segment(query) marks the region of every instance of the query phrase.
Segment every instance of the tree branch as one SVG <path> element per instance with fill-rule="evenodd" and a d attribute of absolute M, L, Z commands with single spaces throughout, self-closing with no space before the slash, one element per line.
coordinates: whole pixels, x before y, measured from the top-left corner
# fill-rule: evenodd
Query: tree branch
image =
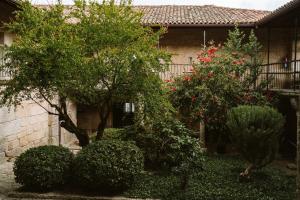
<path fill-rule="evenodd" d="M 60 114 L 56 113 L 50 111 L 46 108 L 33 98 L 30 96 L 30 99 L 33 101 L 45 110 L 48 114 L 53 115 L 57 115 L 57 116 Z"/>

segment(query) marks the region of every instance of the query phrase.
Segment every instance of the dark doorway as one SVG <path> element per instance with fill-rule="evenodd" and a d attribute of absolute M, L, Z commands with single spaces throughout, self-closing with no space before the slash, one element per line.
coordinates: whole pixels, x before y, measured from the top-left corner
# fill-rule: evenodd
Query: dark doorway
<path fill-rule="evenodd" d="M 134 122 L 134 113 L 132 112 L 125 112 L 124 105 L 123 103 L 118 103 L 120 104 L 115 104 L 113 107 L 113 128 L 122 128 L 126 126 L 132 125 Z"/>

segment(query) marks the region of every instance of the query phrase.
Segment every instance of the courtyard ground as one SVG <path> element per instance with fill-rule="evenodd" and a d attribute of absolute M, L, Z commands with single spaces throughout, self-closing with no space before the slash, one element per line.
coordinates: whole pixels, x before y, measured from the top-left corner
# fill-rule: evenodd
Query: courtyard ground
<path fill-rule="evenodd" d="M 7 194 L 12 192 L 17 189 L 21 185 L 14 183 L 13 164 L 13 160 L 11 161 L 0 164 L 0 200 L 15 200 L 20 199 L 15 196 L 17 198 L 7 198 Z M 127 192 L 129 193 L 124 195 L 127 196 L 142 198 L 149 198 L 151 195 L 148 194 L 149 192 L 155 194 L 163 191 L 156 191 L 157 189 L 149 187 L 143 188 L 150 182 L 157 182 L 153 185 L 162 184 L 162 189 L 165 184 L 167 184 L 166 187 L 173 185 L 175 185 L 171 183 L 172 181 L 172 177 L 167 178 L 163 177 L 154 178 L 146 175 L 144 178 L 137 182 L 136 188 Z M 221 161 L 222 164 L 226 164 L 222 160 L 218 161 L 220 160 L 206 161 L 207 170 L 205 174 L 216 173 L 221 169 L 231 169 L 231 164 L 228 163 L 228 166 L 224 165 L 222 167 L 217 163 Z M 286 167 L 289 163 L 286 161 L 275 161 L 272 165 L 273 169 L 278 167 L 281 171 L 283 170 L 288 176 L 295 177 L 296 170 L 291 170 Z M 210 184 L 223 177 L 216 178 L 215 180 L 214 176 L 207 176 L 205 181 L 209 182 L 206 184 Z M 275 173 L 275 179 L 270 181 L 273 183 L 276 178 L 279 180 L 283 181 L 282 176 L 278 177 Z M 249 187 L 257 187 L 250 183 Z M 235 187 L 239 187 L 239 184 L 236 184 Z M 267 170 L 267 174 L 271 171 L 269 170 L 271 169 Z M 60 199 L 58 196 L 54 199 Z M 214 180 L 209 180 L 209 177 L 213 179 Z M 56 193 L 52 193 L 52 195 L 56 195 Z M 124 199 L 125 198 L 120 198 L 117 200 Z M 47 200 L 47 197 L 42 198 Z M 219 174 L 220 177 L 224 175 Z M 31 199 L 29 196 L 27 200 Z M 208 189 L 213 189 L 209 187 Z M 77 197 L 73 199 L 78 199 Z M 107 199 L 112 199 L 111 197 Z M 166 183 L 170 182 L 170 184 Z M 21 198 L 25 200 L 27 199 Z M 61 198 L 64 199 L 66 198 Z"/>

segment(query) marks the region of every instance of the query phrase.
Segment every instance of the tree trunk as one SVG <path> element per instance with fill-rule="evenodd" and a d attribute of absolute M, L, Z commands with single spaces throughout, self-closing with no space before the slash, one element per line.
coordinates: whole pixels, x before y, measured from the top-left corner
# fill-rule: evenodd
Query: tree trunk
<path fill-rule="evenodd" d="M 59 117 L 64 121 L 61 123 L 61 127 L 65 128 L 68 131 L 74 134 L 79 141 L 79 145 L 82 147 L 87 146 L 89 143 L 89 137 L 87 133 L 83 130 L 79 129 L 73 122 L 67 114 L 65 114 Z"/>
<path fill-rule="evenodd" d="M 244 178 L 249 178 L 251 173 L 254 168 L 255 170 L 255 166 L 252 164 L 250 164 L 245 170 L 244 172 L 240 173 L 240 176 Z"/>
<path fill-rule="evenodd" d="M 103 137 L 105 128 L 106 128 L 107 123 L 111 110 L 111 105 L 108 100 L 107 102 L 103 104 L 101 108 L 99 110 L 100 119 L 101 121 L 99 123 L 97 130 L 96 140 L 101 140 Z"/>
<path fill-rule="evenodd" d="M 102 139 L 104 134 L 104 131 L 106 127 L 107 119 L 104 121 L 101 120 L 101 121 L 98 126 L 96 138 L 97 141 Z"/>

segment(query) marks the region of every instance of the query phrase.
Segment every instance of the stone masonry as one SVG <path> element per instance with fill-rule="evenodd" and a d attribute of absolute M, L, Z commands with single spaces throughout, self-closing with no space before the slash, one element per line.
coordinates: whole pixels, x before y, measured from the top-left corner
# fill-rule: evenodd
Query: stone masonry
<path fill-rule="evenodd" d="M 22 152 L 29 148 L 36 146 L 50 144 L 58 144 L 58 121 L 57 117 L 51 116 L 42 108 L 33 102 L 28 101 L 24 101 L 21 106 L 8 108 L 6 107 L 0 108 L 0 161 L 5 159 L 7 157 L 14 157 L 18 155 Z"/>

